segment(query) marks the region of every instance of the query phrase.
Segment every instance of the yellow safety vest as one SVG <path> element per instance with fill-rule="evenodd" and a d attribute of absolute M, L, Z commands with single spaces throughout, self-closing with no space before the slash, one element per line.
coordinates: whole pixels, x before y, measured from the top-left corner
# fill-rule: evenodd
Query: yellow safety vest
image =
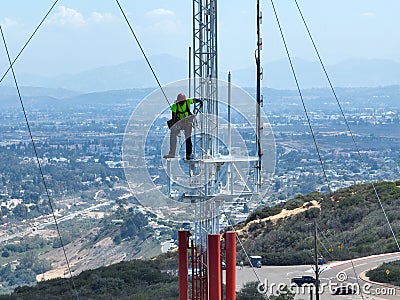
<path fill-rule="evenodd" d="M 182 105 L 181 105 L 177 103 L 174 103 L 171 107 L 172 112 L 175 112 L 177 115 L 178 120 L 181 120 L 187 117 L 192 114 L 190 111 L 190 105 L 193 104 L 193 99 L 189 98 L 188 97 Z"/>

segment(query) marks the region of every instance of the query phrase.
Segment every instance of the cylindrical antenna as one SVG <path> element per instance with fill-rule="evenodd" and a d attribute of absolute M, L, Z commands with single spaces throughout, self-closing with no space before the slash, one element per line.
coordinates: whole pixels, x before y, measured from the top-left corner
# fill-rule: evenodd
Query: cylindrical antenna
<path fill-rule="evenodd" d="M 188 88 L 188 97 L 191 98 L 191 83 L 192 85 L 191 80 L 192 80 L 191 65 L 192 60 L 191 51 L 191 47 L 189 47 L 188 54 L 188 79 L 189 77 L 188 83 L 189 87 Z"/>
<path fill-rule="evenodd" d="M 221 267 L 220 234 L 209 234 L 207 238 L 208 242 L 207 257 L 208 266 L 207 270 L 208 274 L 208 295 L 207 299 L 212 300 L 222 300 L 221 293 L 222 278 L 221 273 Z"/>
<path fill-rule="evenodd" d="M 226 300 L 236 300 L 236 231 L 228 231 L 225 235 L 225 239 L 226 261 Z"/>
<path fill-rule="evenodd" d="M 231 74 L 229 71 L 228 76 L 228 107 L 227 111 L 228 125 L 228 152 L 230 156 L 231 154 Z"/>
<path fill-rule="evenodd" d="M 178 243 L 179 249 L 178 253 L 179 261 L 178 259 L 179 268 L 178 266 L 179 296 L 179 300 L 188 300 L 188 290 L 189 292 L 188 285 L 188 257 L 187 253 L 188 247 L 188 240 L 189 232 L 187 231 L 179 231 L 178 234 Z"/>
<path fill-rule="evenodd" d="M 230 157 L 232 156 L 232 152 L 231 133 L 231 74 L 229 71 L 228 76 L 228 113 L 227 111 L 228 117 L 228 153 Z M 234 190 L 233 189 L 234 185 L 233 184 L 233 174 L 231 171 L 231 164 L 228 164 L 227 175 L 227 181 L 228 187 L 232 195 Z"/>

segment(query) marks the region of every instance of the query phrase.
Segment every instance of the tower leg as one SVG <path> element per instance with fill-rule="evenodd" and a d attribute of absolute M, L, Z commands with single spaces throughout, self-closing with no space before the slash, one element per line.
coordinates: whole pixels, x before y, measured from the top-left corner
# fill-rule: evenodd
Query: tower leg
<path fill-rule="evenodd" d="M 236 300 L 236 233 L 233 231 L 228 231 L 225 235 L 226 260 L 226 300 Z"/>
<path fill-rule="evenodd" d="M 208 265 L 208 300 L 221 300 L 221 271 L 220 238 L 220 234 L 208 234 L 208 245 L 207 249 L 208 257 L 207 261 Z"/>
<path fill-rule="evenodd" d="M 187 254 L 188 248 L 188 243 L 189 231 L 179 231 L 178 234 L 178 258 L 179 256 L 178 263 L 179 288 L 179 300 L 188 300 L 188 252 Z"/>

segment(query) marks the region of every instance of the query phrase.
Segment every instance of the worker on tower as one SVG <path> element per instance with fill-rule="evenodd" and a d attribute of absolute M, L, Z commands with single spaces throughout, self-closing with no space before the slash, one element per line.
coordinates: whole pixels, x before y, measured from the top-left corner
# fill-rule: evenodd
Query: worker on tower
<path fill-rule="evenodd" d="M 184 132 L 186 144 L 186 160 L 190 160 L 192 152 L 192 143 L 191 136 L 194 116 L 202 107 L 203 103 L 200 99 L 191 98 L 187 98 L 183 93 L 179 93 L 175 102 L 171 107 L 172 115 L 172 119 L 168 123 L 170 130 L 170 149 L 168 154 L 163 156 L 163 158 L 174 158 L 176 150 L 177 138 L 181 130 L 185 131 Z M 194 105 L 194 114 L 190 110 L 190 105 Z M 199 105 L 198 107 L 197 102 Z"/>

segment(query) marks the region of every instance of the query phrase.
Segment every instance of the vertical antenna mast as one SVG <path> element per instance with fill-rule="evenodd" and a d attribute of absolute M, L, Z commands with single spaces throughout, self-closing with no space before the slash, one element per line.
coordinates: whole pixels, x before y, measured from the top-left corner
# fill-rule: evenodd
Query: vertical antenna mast
<path fill-rule="evenodd" d="M 261 35 L 262 13 L 260 9 L 260 2 L 261 1 L 257 0 L 257 47 L 255 55 L 256 63 L 257 74 L 256 93 L 256 102 L 257 100 L 256 109 L 256 144 L 257 148 L 258 162 L 256 168 L 256 190 L 258 191 L 261 186 L 261 163 L 263 152 L 262 154 L 261 141 L 262 128 L 261 119 L 261 108 L 263 104 L 263 99 L 261 93 L 261 83 L 263 72 L 262 73 L 261 60 L 262 40 Z"/>
<path fill-rule="evenodd" d="M 314 250 L 315 268 L 315 280 L 316 278 L 315 287 L 315 299 L 318 300 L 319 300 L 319 265 L 318 252 L 317 233 L 317 224 L 315 219 L 314 221 Z"/>

